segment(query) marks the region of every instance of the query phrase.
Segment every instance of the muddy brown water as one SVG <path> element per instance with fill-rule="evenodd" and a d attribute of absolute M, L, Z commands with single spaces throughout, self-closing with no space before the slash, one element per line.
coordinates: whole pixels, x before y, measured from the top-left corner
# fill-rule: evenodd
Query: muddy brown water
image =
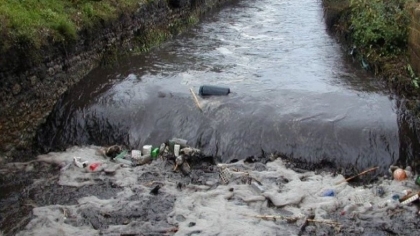
<path fill-rule="evenodd" d="M 143 144 L 157 145 L 173 137 L 186 138 L 190 145 L 201 149 L 205 154 L 217 157 L 218 161 L 227 162 L 252 156 L 267 155 L 274 152 L 313 164 L 326 163 L 341 169 L 356 172 L 372 166 L 380 166 L 379 174 L 383 174 L 391 164 L 412 165 L 417 171 L 419 167 L 416 157 L 419 149 L 416 128 L 404 101 L 391 95 L 385 87 L 356 64 L 348 54 L 326 30 L 320 0 L 291 1 L 264 0 L 260 1 L 245 0 L 229 6 L 203 20 L 199 25 L 148 53 L 122 60 L 114 68 L 97 68 L 62 97 L 37 135 L 37 149 L 42 152 L 61 150 L 74 145 L 104 145 L 121 144 L 134 149 L 141 149 Z M 63 201 L 60 197 L 71 192 L 66 188 L 58 189 L 52 184 L 44 188 L 55 193 L 57 200 L 39 190 L 22 192 L 33 176 L 15 173 L 18 177 L 2 177 L 1 228 L 9 231 L 13 222 L 11 215 L 21 219 L 30 204 L 26 202 L 28 198 L 40 205 L 48 205 Z M 192 88 L 197 94 L 199 86 L 207 84 L 229 87 L 233 93 L 227 96 L 200 98 L 203 113 L 196 106 L 188 89 Z M 101 183 L 110 191 L 80 190 L 80 195 L 98 194 L 107 198 L 116 192 L 109 183 Z M 58 171 L 45 168 L 39 174 L 50 174 Z"/>

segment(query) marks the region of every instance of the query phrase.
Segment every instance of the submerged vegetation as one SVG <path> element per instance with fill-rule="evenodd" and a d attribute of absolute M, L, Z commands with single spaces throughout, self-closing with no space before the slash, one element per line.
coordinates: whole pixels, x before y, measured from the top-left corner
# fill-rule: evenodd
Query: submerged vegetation
<path fill-rule="evenodd" d="M 409 64 L 408 53 L 408 46 L 409 30 L 411 19 L 410 10 L 418 0 L 323 0 L 323 4 L 327 14 L 335 14 L 333 26 L 337 33 L 342 36 L 352 48 L 351 54 L 360 61 L 363 67 L 372 71 L 378 76 L 384 78 L 402 95 L 418 96 L 419 90 L 417 79 L 412 68 Z"/>

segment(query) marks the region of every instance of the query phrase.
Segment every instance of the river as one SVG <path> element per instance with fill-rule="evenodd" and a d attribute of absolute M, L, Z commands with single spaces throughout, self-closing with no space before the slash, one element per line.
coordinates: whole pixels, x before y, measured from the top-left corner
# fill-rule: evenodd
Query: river
<path fill-rule="evenodd" d="M 145 144 L 158 145 L 173 137 L 187 139 L 190 145 L 199 148 L 207 155 L 214 156 L 220 163 L 273 153 L 314 164 L 325 164 L 346 171 L 357 172 L 372 166 L 379 166 L 378 176 L 384 174 L 391 164 L 412 164 L 417 168 L 415 156 L 418 144 L 412 124 L 403 107 L 404 102 L 392 95 L 383 84 L 361 68 L 348 54 L 326 28 L 320 1 L 314 0 L 292 1 L 263 0 L 259 1 L 243 0 L 205 17 L 198 25 L 147 53 L 120 60 L 117 66 L 110 68 L 96 68 L 78 84 L 72 88 L 60 99 L 47 121 L 37 133 L 38 148 L 43 153 L 62 150 L 72 146 L 121 144 L 133 149 L 140 149 Z M 200 86 L 205 84 L 229 87 L 232 92 L 227 96 L 213 96 L 200 98 L 202 113 L 196 106 L 189 89 L 197 93 Z"/>
<path fill-rule="evenodd" d="M 205 19 L 201 24 L 149 53 L 120 62 L 118 68 L 105 69 L 99 68 L 93 71 L 80 83 L 69 91 L 58 104 L 46 124 L 39 132 L 38 141 L 44 152 L 74 145 L 94 144 L 99 145 L 124 144 L 133 149 L 138 149 L 145 144 L 157 145 L 173 137 L 188 139 L 190 144 L 225 162 L 234 159 L 242 159 L 249 156 L 275 152 L 310 162 L 332 162 L 340 166 L 360 169 L 378 165 L 384 170 L 399 159 L 399 127 L 396 103 L 379 82 L 360 69 L 327 31 L 319 1 L 301 1 L 243 1 Z M 203 114 L 196 107 L 189 90 L 191 87 L 197 94 L 199 86 L 208 84 L 229 87 L 232 92 L 229 96 L 202 98 Z"/>

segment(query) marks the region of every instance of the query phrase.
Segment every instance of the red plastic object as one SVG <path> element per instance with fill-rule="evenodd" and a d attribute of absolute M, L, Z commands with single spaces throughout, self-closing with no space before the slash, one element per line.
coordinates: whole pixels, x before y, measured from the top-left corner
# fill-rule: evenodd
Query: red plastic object
<path fill-rule="evenodd" d="M 91 163 L 89 166 L 89 170 L 94 171 L 100 166 L 100 163 Z"/>

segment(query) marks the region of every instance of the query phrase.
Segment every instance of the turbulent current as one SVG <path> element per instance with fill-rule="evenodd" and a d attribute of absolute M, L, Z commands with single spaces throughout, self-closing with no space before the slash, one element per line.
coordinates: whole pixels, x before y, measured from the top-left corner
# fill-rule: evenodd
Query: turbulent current
<path fill-rule="evenodd" d="M 123 144 L 136 150 L 145 144 L 157 145 L 173 137 L 187 139 L 192 145 L 225 162 L 235 159 L 243 159 L 249 156 L 275 152 L 313 163 L 330 162 L 346 168 L 362 169 L 372 166 L 380 166 L 382 172 L 401 158 L 405 160 L 413 159 L 410 141 L 416 143 L 405 128 L 406 119 L 401 112 L 399 103 L 392 99 L 385 89 L 354 63 L 351 58 L 328 33 L 323 18 L 323 11 L 319 1 L 312 0 L 298 1 L 264 1 L 242 1 L 206 18 L 196 27 L 146 54 L 120 61 L 117 68 L 99 68 L 94 70 L 80 83 L 69 91 L 59 102 L 38 135 L 38 144 L 43 152 L 62 150 L 73 145 L 102 145 Z M 232 93 L 227 96 L 199 98 L 203 113 L 197 108 L 190 92 L 190 87 L 196 94 L 201 85 L 212 85 L 229 87 Z"/>
<path fill-rule="evenodd" d="M 27 163 L 10 163 L 0 170 L 2 174 L 0 229 L 7 234 L 32 235 L 271 235 L 355 234 L 360 235 L 412 234 L 416 230 L 418 209 L 411 205 L 398 205 L 392 197 L 409 188 L 416 189 L 411 179 L 402 183 L 382 178 L 391 164 L 412 165 L 415 171 L 420 167 L 415 157 L 419 150 L 417 137 L 402 100 L 396 98 L 359 66 L 326 30 L 321 2 L 317 0 L 264 0 L 258 1 L 242 0 L 205 17 L 197 26 L 144 54 L 119 61 L 116 67 L 95 69 L 61 98 L 37 135 L 37 149 L 44 154 Z M 74 156 L 111 168 L 117 164 L 96 153 L 100 146 L 122 145 L 129 150 L 139 149 L 146 144 L 157 146 L 175 137 L 187 140 L 189 145 L 202 151 L 203 156 L 215 157 L 213 161 L 191 165 L 193 171 L 188 175 L 173 171 L 174 162 L 158 158 L 152 164 L 134 167 L 118 167 L 113 175 L 100 171 L 92 173 L 73 165 Z M 285 160 L 317 166 L 327 165 L 334 173 L 357 172 L 376 166 L 376 171 L 369 173 L 367 179 L 376 179 L 374 185 L 354 188 L 346 183 L 338 184 L 345 176 L 329 172 L 305 172 Z M 226 96 L 199 97 L 200 111 L 189 89 L 196 93 L 202 85 L 230 87 L 231 93 Z M 239 178 L 227 183 L 220 183 L 220 174 L 227 169 Z M 252 156 L 256 159 L 263 157 L 264 162 L 246 163 Z M 373 191 L 380 186 L 384 194 Z M 234 163 L 217 166 L 216 163 Z M 325 196 L 327 190 L 334 196 Z"/>

